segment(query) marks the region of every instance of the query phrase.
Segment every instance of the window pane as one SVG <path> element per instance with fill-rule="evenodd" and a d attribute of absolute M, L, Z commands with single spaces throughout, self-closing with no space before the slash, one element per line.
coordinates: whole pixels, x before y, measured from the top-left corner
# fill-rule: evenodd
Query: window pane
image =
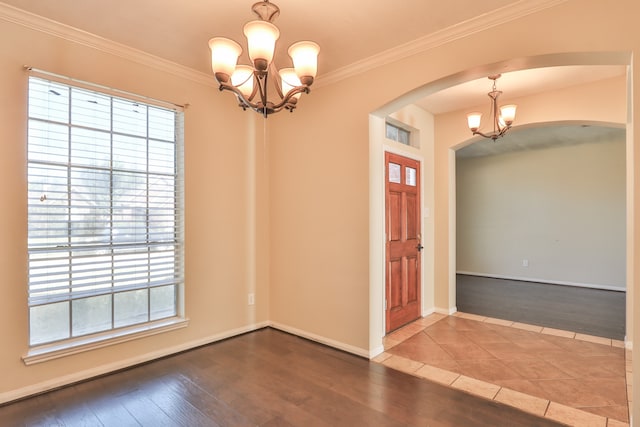
<path fill-rule="evenodd" d="M 147 170 L 147 140 L 143 138 L 139 138 L 130 136 L 118 135 L 113 135 L 113 168 L 118 170 L 129 171 L 138 171 L 142 172 Z"/>
<path fill-rule="evenodd" d="M 89 293 L 102 293 L 110 291 L 112 286 L 113 272 L 113 265 L 111 253 L 107 248 L 96 249 L 88 248 L 78 249 L 73 251 L 73 256 L 71 260 L 72 290 L 74 296 L 80 297 Z"/>
<path fill-rule="evenodd" d="M 389 163 L 389 182 L 396 183 L 401 183 L 401 166 L 398 164 L 393 163 Z"/>
<path fill-rule="evenodd" d="M 177 271 L 173 261 L 175 258 L 175 252 L 172 246 L 167 246 L 163 247 L 157 247 L 150 253 L 149 278 L 151 283 L 155 285 L 162 284 L 175 283 L 179 272 Z"/>
<path fill-rule="evenodd" d="M 69 96 L 70 90 L 68 86 L 52 82 L 39 79 L 29 79 L 29 117 L 44 120 L 65 123 L 69 122 Z"/>
<path fill-rule="evenodd" d="M 72 88 L 72 94 L 71 123 L 77 126 L 81 126 L 105 130 L 109 131 L 111 126 L 111 100 L 109 96 L 86 90 L 77 88 Z"/>
<path fill-rule="evenodd" d="M 56 252 L 38 252 L 29 254 L 29 301 L 33 305 L 62 300 L 67 298 L 70 291 L 71 275 L 69 264 L 69 251 L 58 251 Z"/>
<path fill-rule="evenodd" d="M 67 338 L 69 338 L 69 302 L 61 302 L 59 303 L 30 307 L 30 344 L 32 345 L 45 343 Z"/>
<path fill-rule="evenodd" d="M 52 165 L 28 164 L 28 244 L 30 248 L 43 247 L 56 247 L 68 244 L 68 230 L 69 212 L 67 168 Z"/>
<path fill-rule="evenodd" d="M 175 240 L 176 234 L 175 222 L 176 208 L 176 200 L 172 190 L 175 186 L 175 179 L 172 177 L 153 177 L 150 183 L 149 190 L 149 219 L 153 226 L 149 228 L 149 240 L 156 242 L 171 242 Z"/>
<path fill-rule="evenodd" d="M 71 171 L 70 218 L 70 228 L 69 233 L 72 244 L 108 244 L 110 240 L 111 228 L 111 179 L 109 171 L 79 168 Z"/>
<path fill-rule="evenodd" d="M 121 133 L 130 135 L 147 136 L 147 107 L 136 102 L 127 100 L 114 98 L 113 101 L 113 131 L 117 133 Z"/>
<path fill-rule="evenodd" d="M 113 225 L 115 229 L 113 235 L 114 242 L 121 244 L 138 243 L 145 243 L 148 241 L 147 190 L 147 176 L 143 174 L 119 173 L 113 173 L 112 214 Z"/>
<path fill-rule="evenodd" d="M 397 141 L 406 145 L 409 145 L 410 141 L 410 133 L 407 131 L 403 129 L 398 129 L 398 137 Z"/>
<path fill-rule="evenodd" d="M 114 327 L 122 327 L 142 323 L 148 321 L 148 290 L 146 289 L 119 293 L 114 295 Z"/>
<path fill-rule="evenodd" d="M 114 251 L 113 260 L 113 284 L 114 288 L 123 289 L 129 289 L 133 287 L 140 287 L 149 284 L 149 271 L 148 248 L 146 246 L 120 248 Z"/>
<path fill-rule="evenodd" d="M 109 133 L 81 128 L 73 128 L 71 134 L 71 163 L 76 166 L 87 166 L 105 168 L 109 169 L 111 160 L 111 137 Z"/>
<path fill-rule="evenodd" d="M 173 175 L 175 172 L 175 144 L 159 141 L 149 141 L 149 172 L 159 174 Z"/>
<path fill-rule="evenodd" d="M 406 185 L 412 186 L 416 186 L 416 169 L 410 167 L 406 167 L 405 171 L 406 173 Z"/>
<path fill-rule="evenodd" d="M 79 336 L 111 329 L 111 295 L 103 295 L 101 296 L 74 300 L 72 304 L 72 326 L 73 336 Z"/>
<path fill-rule="evenodd" d="M 154 139 L 168 141 L 175 141 L 175 113 L 169 110 L 153 107 L 149 107 L 149 137 Z"/>
<path fill-rule="evenodd" d="M 150 320 L 155 320 L 175 316 L 176 314 L 176 288 L 173 286 L 166 286 L 154 288 L 151 288 L 150 301 Z"/>
<path fill-rule="evenodd" d="M 28 153 L 28 160 L 32 162 L 41 161 L 52 163 L 67 163 L 69 152 L 69 130 L 68 126 L 46 122 L 30 121 L 29 126 Z"/>
<path fill-rule="evenodd" d="M 398 138 L 398 128 L 387 123 L 386 126 L 386 138 L 393 140 L 397 140 Z"/>

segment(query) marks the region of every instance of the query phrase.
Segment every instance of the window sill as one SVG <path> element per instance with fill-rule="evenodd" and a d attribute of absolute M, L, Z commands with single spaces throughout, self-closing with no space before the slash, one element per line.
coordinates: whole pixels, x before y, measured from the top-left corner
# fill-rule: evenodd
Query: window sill
<path fill-rule="evenodd" d="M 48 361 L 108 346 L 183 328 L 188 326 L 189 321 L 185 318 L 174 317 L 172 318 L 122 329 L 115 331 L 110 331 L 102 334 L 68 340 L 63 343 L 50 344 L 32 347 L 22 359 L 25 365 L 31 365 Z"/>

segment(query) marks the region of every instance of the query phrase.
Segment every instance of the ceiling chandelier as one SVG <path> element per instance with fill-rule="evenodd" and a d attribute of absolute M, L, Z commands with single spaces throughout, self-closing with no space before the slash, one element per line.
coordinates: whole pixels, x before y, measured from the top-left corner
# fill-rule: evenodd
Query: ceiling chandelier
<path fill-rule="evenodd" d="M 493 130 L 487 134 L 479 131 L 481 121 L 482 113 L 476 112 L 467 114 L 468 127 L 474 135 L 479 135 L 483 137 L 491 139 L 494 141 L 503 136 L 511 127 L 515 117 L 517 105 L 506 105 L 498 108 L 498 99 L 502 92 L 496 89 L 496 80 L 501 77 L 501 74 L 487 76 L 493 83 L 492 91 L 487 94 L 491 100 L 491 113 L 493 121 Z"/>
<path fill-rule="evenodd" d="M 261 114 L 266 118 L 270 114 L 283 110 L 294 111 L 301 93 L 308 93 L 317 73 L 317 58 L 320 48 L 316 43 L 309 41 L 300 41 L 290 46 L 288 52 L 293 62 L 294 68 L 284 68 L 277 71 L 273 62 L 275 45 L 280 33 L 278 28 L 272 23 L 280 12 L 279 7 L 268 0 L 264 0 L 253 4 L 252 11 L 261 19 L 248 22 L 244 27 L 244 33 L 247 39 L 248 53 L 252 65 L 236 65 L 242 50 L 241 46 L 233 40 L 217 36 L 208 41 L 211 50 L 212 70 L 221 90 L 228 90 L 234 93 L 239 101 L 239 106 L 245 110 L 249 108 Z M 268 96 L 268 88 L 275 89 L 277 97 L 270 101 Z M 280 75 L 280 80 L 272 77 Z"/>

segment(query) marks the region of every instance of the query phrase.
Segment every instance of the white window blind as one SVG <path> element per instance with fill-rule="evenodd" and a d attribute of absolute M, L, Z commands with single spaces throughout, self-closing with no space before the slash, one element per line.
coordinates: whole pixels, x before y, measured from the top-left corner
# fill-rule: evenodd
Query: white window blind
<path fill-rule="evenodd" d="M 28 225 L 30 346 L 45 344 L 179 316 L 181 288 L 183 284 L 182 153 L 182 111 L 116 96 L 108 92 L 80 87 L 31 75 L 29 80 L 28 157 Z"/>

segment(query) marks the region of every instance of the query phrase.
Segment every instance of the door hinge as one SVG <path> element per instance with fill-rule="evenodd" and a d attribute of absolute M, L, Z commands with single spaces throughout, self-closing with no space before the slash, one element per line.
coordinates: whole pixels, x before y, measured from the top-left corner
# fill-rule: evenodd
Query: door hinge
<path fill-rule="evenodd" d="M 385 310 L 389 309 L 388 308 L 388 302 L 385 298 Z"/>

